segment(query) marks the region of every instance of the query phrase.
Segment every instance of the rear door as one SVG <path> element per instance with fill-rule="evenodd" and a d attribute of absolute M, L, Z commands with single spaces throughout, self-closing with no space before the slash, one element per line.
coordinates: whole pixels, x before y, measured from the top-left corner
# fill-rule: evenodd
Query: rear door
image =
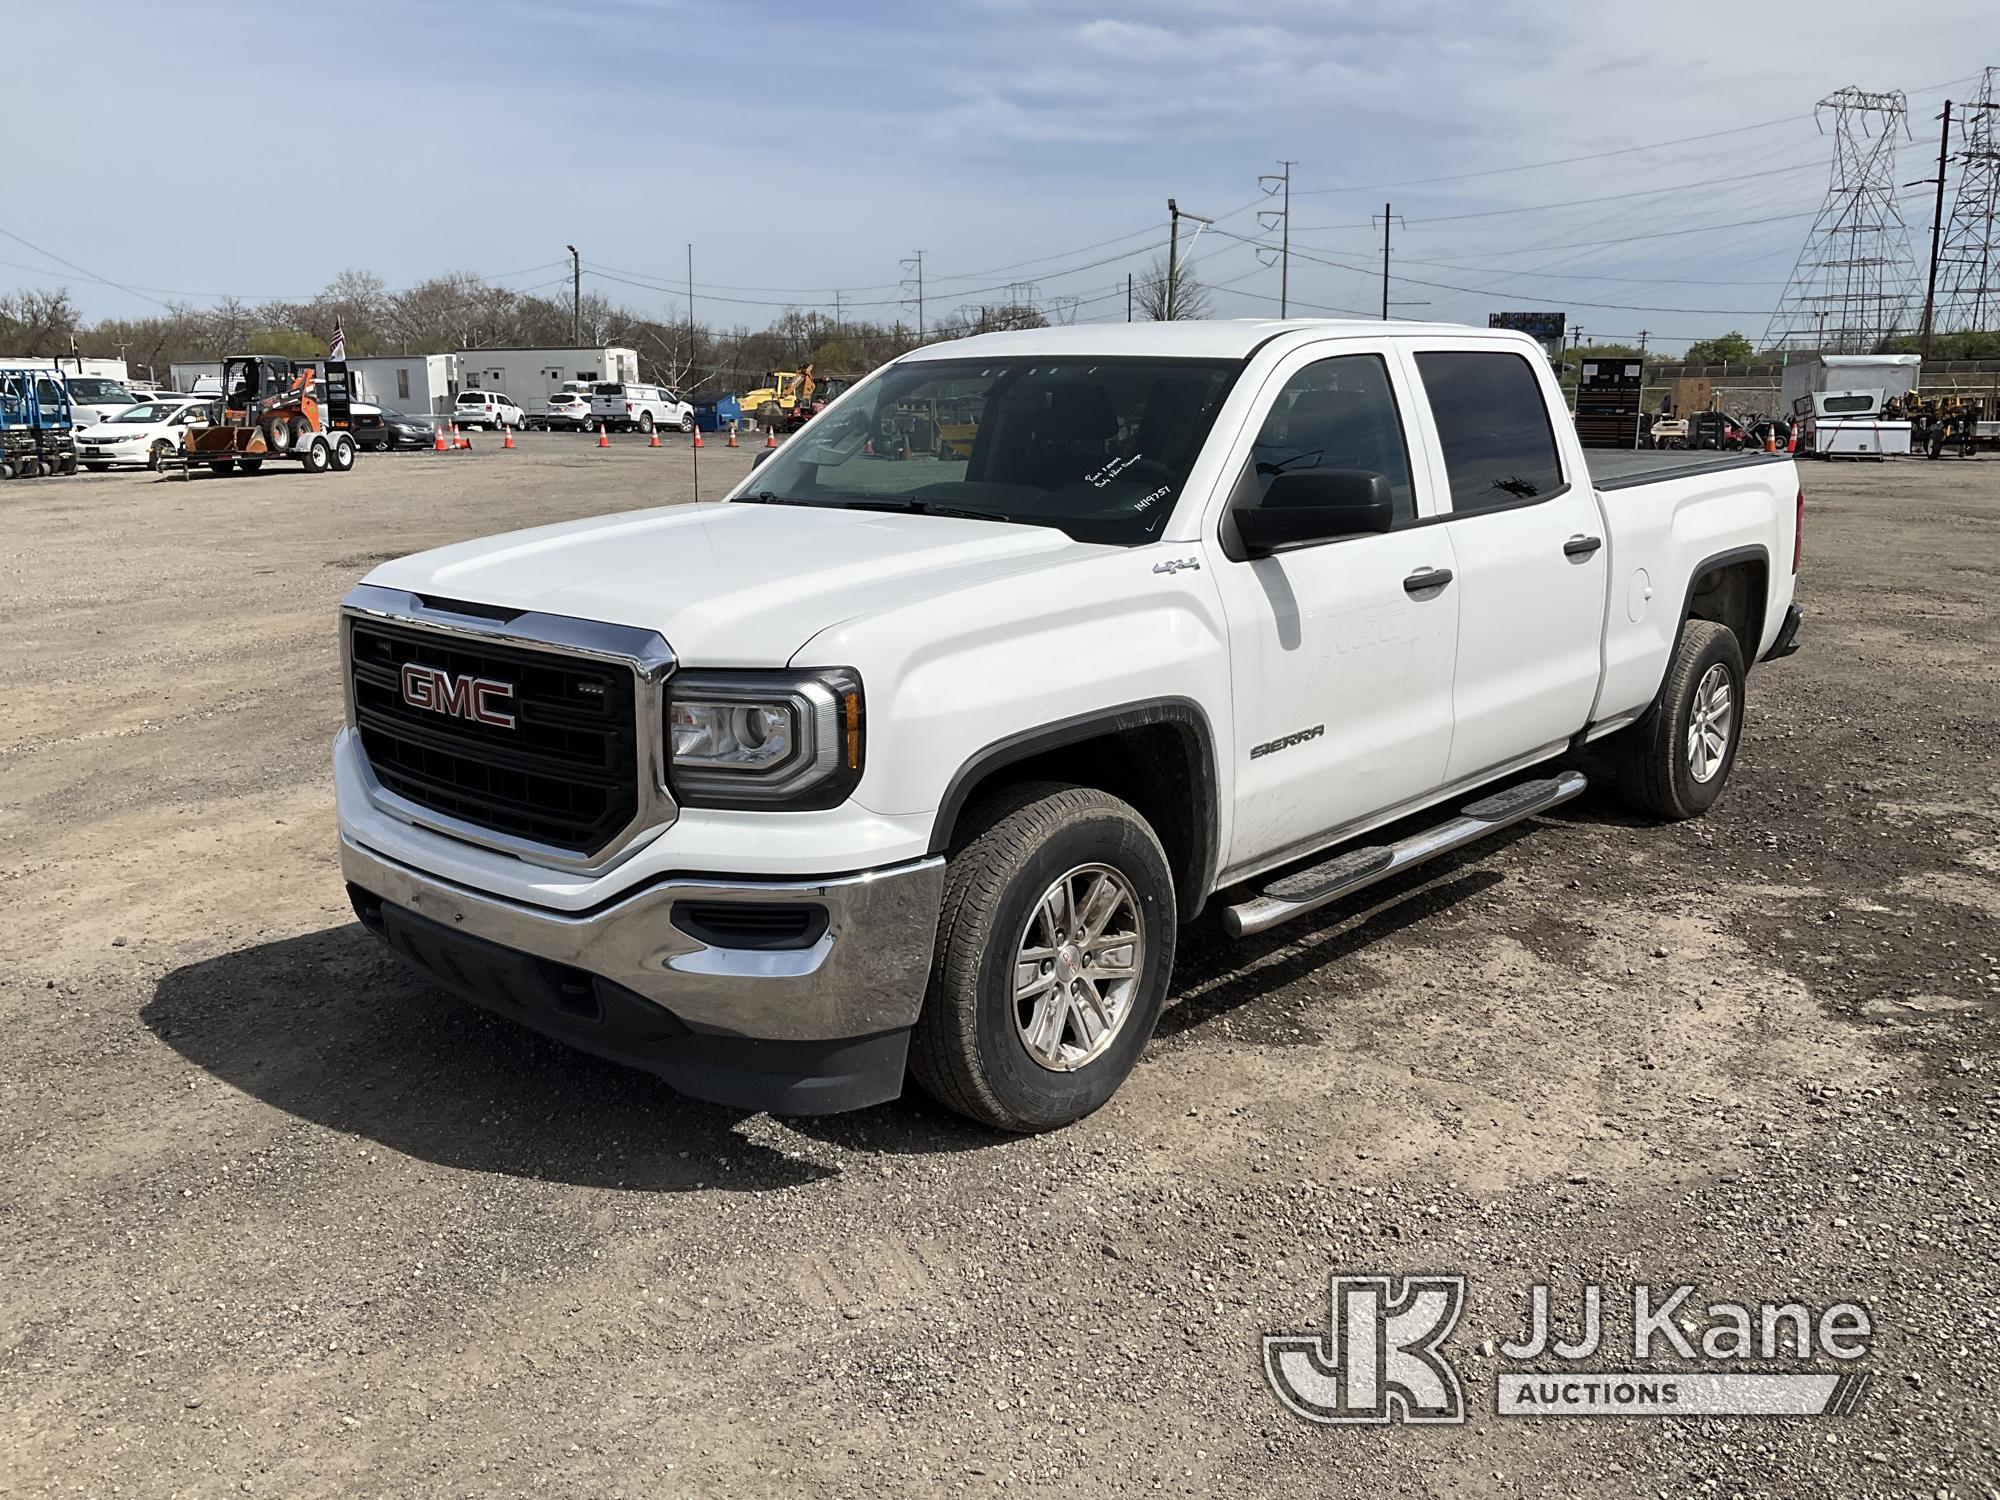
<path fill-rule="evenodd" d="M 1559 744 L 1585 727 L 1599 682 L 1608 559 L 1597 500 L 1572 444 L 1560 444 L 1550 416 L 1561 400 L 1546 361 L 1499 341 L 1487 346 L 1418 339 L 1407 347 L 1433 441 L 1427 444 L 1449 512 L 1441 527 L 1450 534 L 1457 578 L 1458 642 L 1453 689 L 1453 738 L 1445 780 L 1457 782 Z"/>
<path fill-rule="evenodd" d="M 1390 346 L 1346 342 L 1311 344 L 1275 367 L 1260 396 L 1258 425 L 1242 437 L 1230 471 L 1240 473 L 1231 501 L 1259 500 L 1276 474 L 1318 468 L 1372 470 L 1388 478 L 1396 507 L 1395 529 L 1293 547 L 1263 558 L 1235 562 L 1216 547 L 1216 578 L 1229 628 L 1237 765 L 1236 810 L 1227 866 L 1242 870 L 1323 841 L 1325 834 L 1431 792 L 1443 781 L 1451 742 L 1451 697 L 1460 594 L 1449 585 L 1417 586 L 1455 568 L 1448 528 L 1428 523 L 1441 504 L 1408 417 L 1414 393 Z"/>

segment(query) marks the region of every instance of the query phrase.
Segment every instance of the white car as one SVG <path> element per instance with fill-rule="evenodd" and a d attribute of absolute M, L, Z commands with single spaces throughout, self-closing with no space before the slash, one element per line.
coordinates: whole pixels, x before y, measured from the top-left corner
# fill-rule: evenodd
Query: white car
<path fill-rule="evenodd" d="M 93 423 L 106 422 L 139 404 L 138 398 L 118 382 L 103 378 L 83 376 L 65 376 L 74 412 L 74 425 L 79 429 Z"/>
<path fill-rule="evenodd" d="M 450 420 L 462 428 L 483 428 L 497 430 L 504 428 L 523 429 L 528 419 L 522 408 L 504 393 L 469 389 L 458 394 Z"/>
<path fill-rule="evenodd" d="M 212 401 L 180 397 L 130 406 L 108 420 L 78 426 L 74 437 L 79 460 L 85 469 L 99 472 L 121 465 L 157 469 L 164 455 L 180 448 L 182 435 L 188 428 L 209 426 Z"/>
<path fill-rule="evenodd" d="M 677 428 L 684 432 L 693 432 L 695 424 L 693 406 L 659 385 L 630 382 L 605 382 L 593 385 L 591 400 L 591 423 L 602 424 L 613 430 L 631 429 L 650 434 L 656 427 Z"/>
<path fill-rule="evenodd" d="M 535 414 L 532 420 L 547 429 L 554 430 L 558 428 L 584 430 L 594 426 L 591 399 L 587 394 L 572 390 L 565 390 L 550 395 L 543 404 L 543 409 Z"/>

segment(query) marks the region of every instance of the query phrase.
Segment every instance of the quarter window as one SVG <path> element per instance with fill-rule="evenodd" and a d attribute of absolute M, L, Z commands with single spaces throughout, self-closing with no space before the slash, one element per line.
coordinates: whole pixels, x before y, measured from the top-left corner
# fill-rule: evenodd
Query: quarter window
<path fill-rule="evenodd" d="M 1404 434 L 1384 361 L 1377 355 L 1348 355 L 1316 361 L 1293 374 L 1276 397 L 1252 450 L 1260 498 L 1279 474 L 1323 470 L 1351 470 L 1379 473 L 1389 481 L 1398 526 L 1415 520 L 1416 508 Z"/>
<path fill-rule="evenodd" d="M 1439 435 L 1451 488 L 1453 512 L 1460 514 L 1508 506 L 1554 494 L 1564 482 L 1543 388 L 1525 358 L 1509 352 L 1427 351 L 1415 356 Z"/>

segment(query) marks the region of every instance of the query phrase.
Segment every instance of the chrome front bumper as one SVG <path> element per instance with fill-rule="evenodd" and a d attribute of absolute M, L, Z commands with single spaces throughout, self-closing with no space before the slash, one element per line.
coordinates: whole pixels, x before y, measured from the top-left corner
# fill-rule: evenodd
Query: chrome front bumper
<path fill-rule="evenodd" d="M 425 874 L 342 836 L 341 863 L 358 915 L 396 953 L 446 989 L 578 1047 L 658 1074 L 684 1093 L 733 1106 L 790 1113 L 822 1113 L 882 1102 L 900 1093 L 907 1043 L 927 986 L 944 882 L 943 860 L 931 858 L 857 875 L 794 883 L 687 877 L 657 883 L 593 912 L 568 915 L 494 898 Z M 747 946 L 726 946 L 688 908 L 733 910 L 778 905 L 805 909 L 793 946 L 759 945 L 755 921 L 738 928 Z"/>

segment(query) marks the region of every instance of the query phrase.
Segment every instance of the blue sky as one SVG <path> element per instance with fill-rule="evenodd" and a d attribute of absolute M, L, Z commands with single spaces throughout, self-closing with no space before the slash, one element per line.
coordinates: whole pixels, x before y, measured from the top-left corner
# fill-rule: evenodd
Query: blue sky
<path fill-rule="evenodd" d="M 1989 3 L 1942 0 L 1918 26 L 1894 24 L 1877 0 L 1779 8 L 1408 0 L 1404 5 L 1156 0 L 1114 7 L 1049 0 L 743 5 L 625 0 L 222 8 L 122 0 L 35 9 L 13 0 L 0 56 L 73 57 L 73 66 L 7 67 L 7 93 L 26 118 L 59 121 L 70 169 L 1 202 L 0 287 L 68 285 L 87 315 L 147 313 L 161 301 L 310 294 L 345 267 L 373 269 L 395 287 L 457 269 L 526 289 L 566 284 L 566 242 L 583 249 L 587 286 L 638 307 L 665 303 L 692 241 L 702 317 L 758 325 L 785 305 L 845 306 L 884 319 L 900 311 L 902 260 L 922 248 L 931 316 L 1032 282 L 1032 296 L 1076 298 L 1075 317 L 1123 317 L 1123 282 L 1165 239 L 1165 198 L 1221 219 L 1193 251 L 1221 316 L 1276 313 L 1279 273 L 1258 256 L 1258 175 L 1294 157 L 1292 310 L 1377 309 L 1381 206 L 1394 200 L 1398 313 L 1482 322 L 1497 307 L 1561 306 L 1592 335 L 1628 336 L 1645 327 L 1663 348 L 1734 326 L 1759 336 L 1824 190 L 1832 146 L 1814 128 L 1813 101 L 1843 84 L 1909 91 L 1916 139 L 1903 145 L 1902 181 L 1934 165 L 1937 103 L 2000 54 L 2000 25 Z M 1905 212 L 1919 240 L 1928 228 L 1926 190 L 1909 189 Z"/>

